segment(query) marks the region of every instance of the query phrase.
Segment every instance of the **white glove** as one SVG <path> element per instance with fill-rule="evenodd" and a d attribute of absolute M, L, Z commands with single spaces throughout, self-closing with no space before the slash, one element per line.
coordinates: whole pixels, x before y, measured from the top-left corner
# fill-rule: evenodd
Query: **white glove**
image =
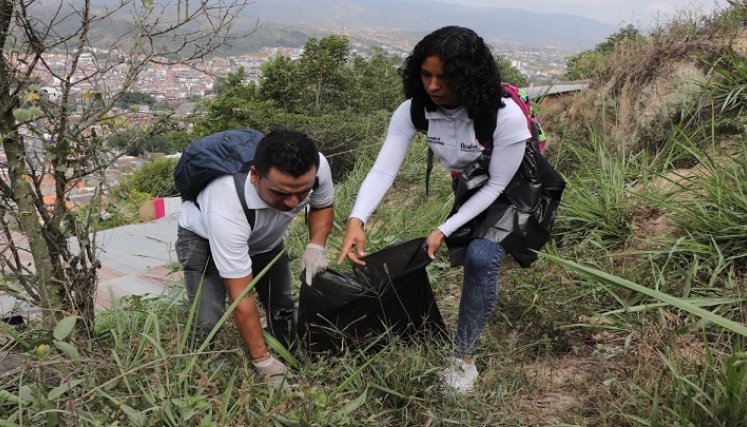
<path fill-rule="evenodd" d="M 288 372 L 287 368 L 283 363 L 272 356 L 270 356 L 267 360 L 258 363 L 251 360 L 260 378 L 265 380 L 273 387 L 281 386 L 283 390 L 290 390 L 290 386 L 287 381 Z"/>
<path fill-rule="evenodd" d="M 305 283 L 311 286 L 313 276 L 327 268 L 327 261 L 325 248 L 320 245 L 312 243 L 308 243 L 304 251 L 302 259 L 302 270 L 305 270 Z"/>

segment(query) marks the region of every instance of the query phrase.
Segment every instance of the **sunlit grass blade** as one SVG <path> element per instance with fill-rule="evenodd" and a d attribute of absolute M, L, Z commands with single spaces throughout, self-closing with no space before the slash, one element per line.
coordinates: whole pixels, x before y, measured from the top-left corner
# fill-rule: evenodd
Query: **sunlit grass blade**
<path fill-rule="evenodd" d="M 696 298 L 683 300 L 697 307 L 720 306 L 730 304 L 737 304 L 741 302 L 747 301 L 747 298 L 734 298 L 724 297 L 722 298 Z M 607 316 L 628 313 L 644 312 L 668 306 L 671 304 L 663 302 L 656 303 L 644 304 L 618 309 L 605 312 L 600 315 Z"/>
<path fill-rule="evenodd" d="M 714 314 L 679 298 L 642 286 L 627 280 L 602 271 L 583 266 L 572 261 L 558 257 L 545 254 L 540 254 L 541 257 L 545 258 L 570 270 L 596 279 L 602 282 L 624 287 L 640 293 L 690 313 L 701 318 L 709 321 L 717 325 L 747 337 L 747 327 L 743 325 L 723 317 Z"/>

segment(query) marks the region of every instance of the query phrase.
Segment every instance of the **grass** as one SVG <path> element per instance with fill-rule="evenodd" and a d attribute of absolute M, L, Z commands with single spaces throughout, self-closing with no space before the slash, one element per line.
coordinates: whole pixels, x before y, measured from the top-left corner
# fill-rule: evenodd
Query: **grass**
<path fill-rule="evenodd" d="M 441 366 L 446 355 L 444 349 L 431 345 L 409 346 L 394 340 L 383 350 L 373 355 L 361 351 L 338 357 L 307 359 L 293 374 L 294 388 L 288 393 L 270 389 L 256 378 L 231 324 L 225 325 L 218 336 L 213 351 L 189 352 L 180 343 L 181 320 L 189 316 L 189 308 L 182 303 L 184 296 L 177 292 L 166 298 L 156 299 L 131 298 L 124 306 L 114 307 L 99 324 L 99 339 L 80 360 L 73 360 L 60 351 L 52 350 L 38 360 L 60 373 L 60 381 L 54 384 L 30 383 L 23 375 L 8 383 L 9 376 L 5 373 L 0 404 L 4 417 L 3 425 L 96 425 L 101 424 L 146 425 L 423 425 L 430 420 L 449 419 L 457 425 L 493 425 L 503 418 L 485 403 L 467 402 L 460 397 L 444 395 L 438 388 L 436 367 Z M 462 410 L 454 412 L 446 409 L 454 403 L 466 405 Z"/>
<path fill-rule="evenodd" d="M 738 199 L 719 185 L 735 188 L 738 169 L 713 166 L 701 180 L 675 185 L 675 193 L 699 194 L 679 203 L 651 188 L 638 193 L 634 184 L 664 176 L 657 156 L 620 159 L 605 149 L 601 134 L 590 148 L 573 152 L 584 166 L 576 171 L 558 220 L 558 238 L 544 249 L 545 256 L 530 269 L 521 269 L 511 261 L 504 264 L 497 310 L 482 340 L 477 364 L 482 374 L 478 392 L 466 398 L 441 392 L 437 375 L 449 358 L 451 346 L 429 341 L 410 346 L 392 337 L 379 353 L 351 352 L 335 357 L 300 358 L 293 372 L 291 391 L 272 390 L 257 380 L 233 324 L 229 320 L 215 334 L 213 347 L 191 350 L 184 344 L 191 311 L 180 288 L 163 298 L 130 297 L 97 317 L 97 340 L 86 344 L 68 342 L 64 332 L 48 338 L 29 326 L 0 341 L 1 351 L 24 355 L 26 362 L 0 375 L 0 425 L 311 425 L 489 425 L 493 426 L 558 425 L 737 425 L 744 419 L 739 407 L 744 378 L 743 333 L 745 291 L 738 250 L 722 244 L 727 240 L 705 221 L 677 219 L 685 234 L 641 248 L 631 246 L 630 237 L 641 210 L 629 207 L 636 203 L 677 216 L 690 214 L 702 204 L 718 210 L 725 223 L 738 223 Z M 406 162 L 393 194 L 383 203 L 369 229 L 369 252 L 394 240 L 425 235 L 446 215 L 451 205 L 449 179 L 434 173 L 431 197 L 424 197 L 424 154 L 416 148 Z M 455 325 L 461 271 L 449 268 L 444 253 L 428 268 L 437 298 L 449 328 Z M 330 261 L 336 258 L 344 215 L 372 160 L 363 156 L 349 180 L 338 185 L 337 227 L 328 245 Z M 289 232 L 288 245 L 292 254 L 300 254 L 305 242 L 305 225 L 300 219 Z M 694 143 L 688 156 L 707 162 L 710 157 Z M 581 264 L 594 267 L 595 275 L 577 274 Z"/>
<path fill-rule="evenodd" d="M 614 152 L 601 133 L 591 128 L 589 144 L 585 145 L 572 146 L 568 149 L 580 166 L 567 180 L 567 188 L 562 206 L 559 212 L 555 233 L 563 245 L 576 245 L 580 248 L 590 247 L 613 248 L 622 246 L 632 233 L 632 217 L 635 201 L 628 190 L 633 177 L 638 177 L 641 160 L 641 153 Z"/>
<path fill-rule="evenodd" d="M 585 125 L 584 142 L 549 143 L 549 158 L 564 165 L 568 184 L 556 223 L 555 237 L 532 268 L 523 270 L 510 260 L 502 265 L 501 292 L 495 312 L 481 342 L 477 361 L 482 379 L 475 393 L 467 397 L 443 393 L 437 377 L 450 355 L 451 345 L 428 341 L 411 345 L 385 335 L 386 345 L 378 352 L 353 351 L 333 357 L 298 357 L 289 392 L 270 389 L 256 378 L 232 321 L 215 331 L 212 348 L 190 350 L 185 344 L 192 311 L 180 288 L 157 300 L 131 296 L 98 316 L 96 340 L 78 343 L 69 336 L 70 316 L 49 335 L 27 325 L 0 333 L 0 360 L 13 356 L 21 360 L 0 372 L 0 426 L 37 425 L 229 425 L 316 426 L 337 425 L 388 426 L 423 425 L 516 426 L 561 425 L 627 426 L 737 426 L 747 424 L 747 359 L 745 348 L 747 313 L 747 227 L 747 164 L 743 134 L 723 135 L 723 129 L 739 130 L 743 120 L 743 60 L 729 55 L 707 63 L 713 70 L 698 105 L 711 105 L 719 114 L 703 114 L 704 109 L 680 112 L 686 120 L 656 130 L 654 139 L 626 146 L 609 133 L 616 112 L 606 109 Z M 432 175 L 430 197 L 424 194 L 425 144 L 417 140 L 393 188 L 367 227 L 367 250 L 371 252 L 397 240 L 424 236 L 442 221 L 452 205 L 449 177 L 437 169 Z M 327 249 L 332 268 L 344 270 L 349 267 L 335 265 L 345 218 L 379 147 L 375 141 L 366 141 L 366 150 L 344 182 L 336 184 L 336 222 Z M 444 252 L 428 268 L 436 297 L 449 329 L 455 326 L 462 270 L 450 268 Z M 295 272 L 307 237 L 302 217 L 291 226 L 287 239 Z"/>

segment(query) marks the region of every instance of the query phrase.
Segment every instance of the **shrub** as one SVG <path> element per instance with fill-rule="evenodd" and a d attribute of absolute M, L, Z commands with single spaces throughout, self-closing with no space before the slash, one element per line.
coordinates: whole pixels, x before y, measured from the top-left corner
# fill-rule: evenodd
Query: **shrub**
<path fill-rule="evenodd" d="M 165 197 L 172 196 L 178 193 L 174 186 L 174 170 L 176 163 L 176 159 L 162 158 L 157 158 L 149 161 L 130 176 L 122 180 L 119 185 L 112 190 L 112 194 L 117 197 L 126 197 L 126 193 L 133 191 L 149 194 L 154 197 Z"/>

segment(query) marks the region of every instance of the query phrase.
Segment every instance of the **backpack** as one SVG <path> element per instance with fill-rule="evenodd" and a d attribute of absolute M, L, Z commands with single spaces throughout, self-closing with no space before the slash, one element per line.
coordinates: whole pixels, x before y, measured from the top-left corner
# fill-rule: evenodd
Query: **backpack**
<path fill-rule="evenodd" d="M 546 146 L 546 136 L 538 120 L 533 112 L 532 105 L 526 92 L 512 84 L 504 83 L 502 87 L 505 93 L 508 95 L 519 105 L 527 119 L 527 125 L 532 137 L 532 139 L 541 154 L 544 153 Z"/>
<path fill-rule="evenodd" d="M 527 121 L 527 126 L 531 135 L 531 141 L 542 154 L 546 146 L 546 136 L 539 122 L 533 113 L 531 103 L 525 91 L 510 83 L 502 83 L 503 92 L 517 103 L 526 117 Z M 492 139 L 496 126 L 496 115 L 492 114 L 487 122 L 477 121 L 474 124 L 476 138 L 487 150 L 492 150 Z M 427 133 L 428 123 L 425 117 L 425 106 L 412 99 L 410 112 L 412 121 L 417 130 L 423 132 Z M 429 179 L 433 166 L 433 153 L 429 146 L 427 157 L 426 182 L 426 195 L 429 191 Z"/>
<path fill-rule="evenodd" d="M 233 174 L 236 191 L 249 224 L 253 229 L 255 212 L 249 209 L 246 200 L 244 188 L 250 167 L 253 161 L 257 145 L 264 136 L 261 132 L 251 129 L 240 129 L 220 132 L 195 140 L 184 149 L 174 171 L 175 187 L 180 194 L 183 201 L 192 201 L 200 209 L 196 202 L 196 197 L 211 181 L 220 176 Z"/>

